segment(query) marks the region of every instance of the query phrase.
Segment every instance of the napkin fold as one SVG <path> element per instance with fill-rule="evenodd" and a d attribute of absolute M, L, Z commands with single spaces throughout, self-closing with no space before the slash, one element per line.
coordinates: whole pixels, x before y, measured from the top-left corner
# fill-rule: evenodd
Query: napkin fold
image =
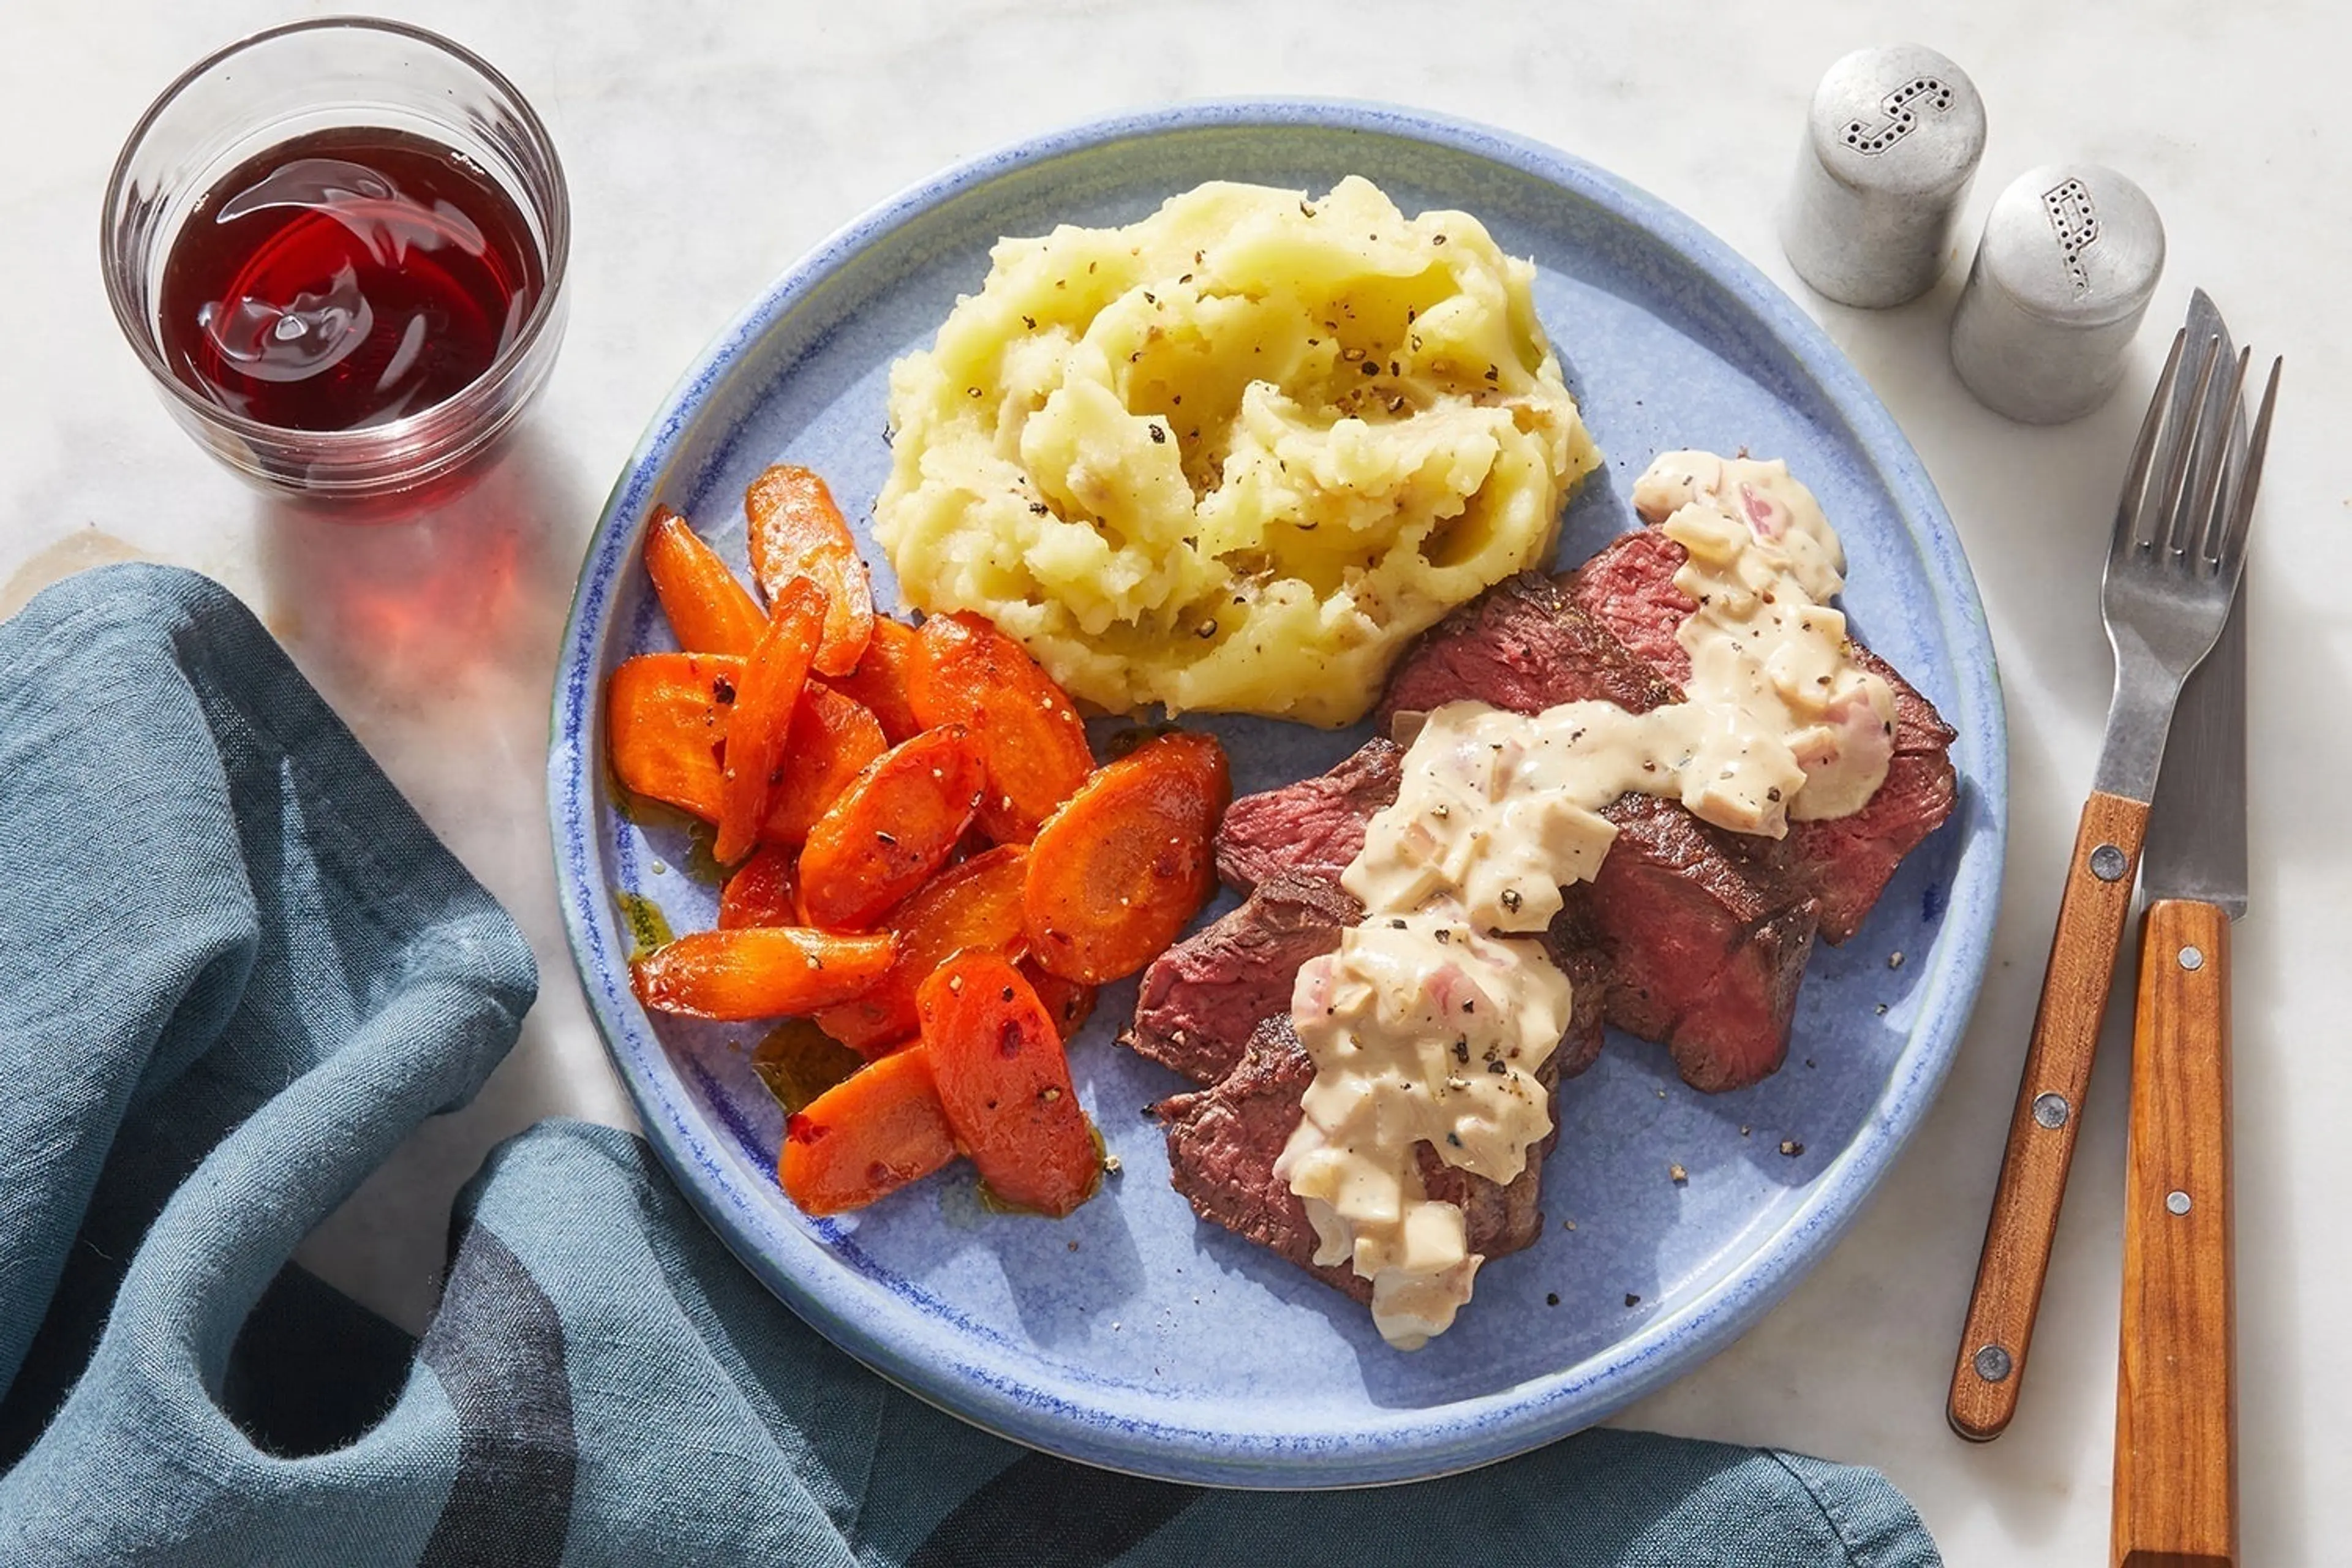
<path fill-rule="evenodd" d="M 505 913 L 438 843 L 247 610 L 221 587 L 187 572 L 132 565 L 84 574 L 47 592 L 0 630 L 0 1563 L 50 1564 L 800 1564 L 869 1568 L 1153 1568 L 1207 1563 L 1924 1566 L 1939 1561 L 1913 1510 L 1880 1475 L 1790 1454 L 1598 1430 L 1462 1478 L 1352 1493 L 1234 1493 L 1150 1482 L 1055 1461 L 971 1429 L 882 1383 L 806 1328 L 725 1253 L 632 1135 L 572 1121 L 548 1121 L 500 1147 L 458 1201 L 445 1300 L 416 1342 L 289 1263 L 294 1246 L 426 1116 L 464 1104 L 510 1046 L 536 991 L 531 952 Z"/>

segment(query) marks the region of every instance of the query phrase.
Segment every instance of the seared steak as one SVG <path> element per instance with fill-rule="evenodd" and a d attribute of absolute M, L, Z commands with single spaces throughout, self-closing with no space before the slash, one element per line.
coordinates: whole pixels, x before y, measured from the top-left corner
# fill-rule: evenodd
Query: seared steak
<path fill-rule="evenodd" d="M 1260 1021 L 1288 1012 L 1296 973 L 1307 959 L 1337 949 L 1342 931 L 1362 919 L 1362 905 L 1328 877 L 1292 870 L 1276 874 L 1258 885 L 1242 906 L 1161 954 L 1146 971 L 1140 984 L 1134 1022 L 1126 1042 L 1139 1054 L 1205 1086 L 1234 1070 Z"/>
<path fill-rule="evenodd" d="M 1685 1081 L 1708 1092 L 1744 1087 L 1769 1075 L 1781 1063 L 1816 921 L 1816 900 L 1787 889 L 1768 865 L 1744 856 L 1734 836 L 1700 822 L 1675 801 L 1628 793 L 1602 810 L 1619 832 L 1593 882 L 1570 890 L 1609 962 L 1608 1020 L 1631 1035 L 1666 1045 Z"/>
<path fill-rule="evenodd" d="M 1689 673 L 1689 658 L 1676 637 L 1682 622 L 1696 606 L 1672 579 L 1687 558 L 1684 549 L 1656 527 L 1642 527 L 1615 538 L 1566 576 L 1569 597 L 1587 616 L 1607 628 L 1625 650 L 1679 688 Z"/>
<path fill-rule="evenodd" d="M 1288 1012 L 1296 974 L 1308 959 L 1337 949 L 1343 931 L 1361 919 L 1361 904 L 1330 879 L 1299 871 L 1284 871 L 1256 887 L 1242 906 L 1163 952 L 1144 973 L 1133 1025 L 1124 1040 L 1135 1051 L 1202 1085 L 1213 1084 L 1234 1070 L 1262 1021 Z M 1559 1077 L 1572 1077 L 1591 1064 L 1601 1046 L 1610 968 L 1591 924 L 1580 907 L 1563 910 L 1542 938 L 1550 960 L 1570 978 L 1572 1001 L 1569 1028 L 1553 1058 Z"/>
<path fill-rule="evenodd" d="M 1571 1010 L 1566 1032 L 1549 1062 L 1550 1071 L 1560 1080 L 1581 1074 L 1597 1058 L 1603 1045 L 1606 1001 L 1611 986 L 1611 965 L 1583 910 L 1565 906 L 1542 938 L 1551 962 L 1568 976 L 1571 988 Z"/>
<path fill-rule="evenodd" d="M 1268 1248 L 1357 1300 L 1369 1301 L 1372 1286 L 1346 1265 L 1318 1267 L 1312 1261 L 1318 1240 L 1301 1201 L 1274 1173 L 1274 1165 L 1301 1119 L 1300 1100 L 1314 1075 L 1313 1066 L 1285 1015 L 1276 1015 L 1257 1027 L 1239 1064 L 1214 1087 L 1171 1098 L 1157 1109 L 1167 1125 L 1172 1183 L 1201 1215 Z M 1470 1250 L 1492 1258 L 1526 1247 L 1540 1234 L 1540 1157 L 1553 1141 L 1549 1139 L 1529 1155 L 1522 1173 L 1507 1184 L 1497 1184 L 1444 1164 L 1424 1142 L 1420 1149 L 1423 1181 L 1429 1197 L 1463 1207 Z M 1553 1079 L 1549 1068 L 1538 1075 L 1549 1091 Z"/>
<path fill-rule="evenodd" d="M 1896 706 L 1895 752 L 1885 780 L 1863 809 L 1846 817 L 1792 823 L 1786 847 L 1822 900 L 1821 928 L 1826 941 L 1841 944 L 1858 930 L 1904 858 L 1948 818 L 1956 805 L 1957 777 L 1948 752 L 1955 734 L 1930 703 L 1885 662 L 1856 644 L 1855 659 L 1890 682 Z"/>
<path fill-rule="evenodd" d="M 1696 820 L 1677 804 L 1632 794 L 1605 810 L 1620 832 L 1590 894 L 1570 900 L 1602 961 L 1566 964 L 1583 998 L 1604 987 L 1608 1021 L 1640 1037 L 1667 1044 L 1685 1079 L 1711 1091 L 1744 1086 L 1769 1074 L 1780 1061 L 1820 909 L 1810 879 L 1787 875 L 1774 853 Z M 1680 698 L 1679 689 L 1641 666 L 1551 579 L 1522 574 L 1444 619 L 1409 650 L 1392 680 L 1388 708 L 1405 712 L 1448 701 L 1442 680 L 1468 682 L 1485 700 L 1527 712 L 1568 700 L 1603 700 L 1640 711 Z M 1401 751 L 1377 741 L 1325 775 L 1235 801 L 1220 838 L 1220 870 L 1244 872 L 1253 881 L 1286 872 L 1335 879 L 1361 847 L 1368 818 L 1394 799 L 1401 784 Z M 1688 609 L 1667 569 L 1665 584 L 1677 601 L 1663 645 L 1680 654 L 1670 629 Z M 1621 591 L 1630 602 L 1651 579 L 1627 572 Z M 1580 1070 L 1581 1037 L 1563 1055 L 1563 1070 Z M 1257 990 L 1287 997 L 1286 986 L 1263 982 Z M 1531 649 L 1559 662 L 1537 668 Z M 1160 963 L 1182 963 L 1181 947 Z"/>
<path fill-rule="evenodd" d="M 1427 711 L 1452 700 L 1475 700 L 1507 710 L 1531 714 L 1569 700 L 1603 700 L 1638 713 L 1679 700 L 1680 692 L 1622 647 L 1601 624 L 1573 603 L 1559 580 L 1529 572 L 1506 580 L 1423 632 L 1394 670 L 1374 721 L 1383 732 L 1399 712 Z"/>
<path fill-rule="evenodd" d="M 1902 858 L 1948 817 L 1955 803 L 1956 777 L 1948 752 L 1954 736 L 1929 702 L 1888 665 L 1856 644 L 1855 659 L 1889 682 L 1897 705 L 1895 754 L 1885 781 L 1863 810 L 1844 818 L 1794 823 L 1772 858 L 1790 879 L 1819 899 L 1821 935 L 1831 943 L 1842 943 L 1857 931 Z M 1682 619 L 1696 607 L 1672 580 L 1686 557 L 1683 548 L 1655 527 L 1644 527 L 1613 540 L 1569 577 L 1569 593 L 1575 604 L 1663 679 L 1678 684 L 1688 676 L 1689 661 L 1675 635 Z"/>
<path fill-rule="evenodd" d="M 1217 836 L 1217 868 L 1223 881 L 1244 893 L 1283 870 L 1305 871 L 1333 882 L 1361 850 L 1370 817 L 1396 799 L 1401 786 L 1402 749 L 1386 739 L 1374 739 L 1324 774 L 1233 801 Z"/>
<path fill-rule="evenodd" d="M 1667 1047 L 1685 1080 L 1709 1092 L 1752 1085 L 1780 1067 L 1815 931 L 1835 942 L 1853 935 L 1904 855 L 1949 816 L 1954 792 L 1950 731 L 1922 696 L 1858 646 L 1855 655 L 1890 682 L 1897 702 L 1895 754 L 1885 782 L 1863 812 L 1838 821 L 1799 824 L 1779 843 L 1718 830 L 1669 800 L 1628 794 L 1603 809 L 1619 833 L 1593 883 L 1570 888 L 1544 942 L 1573 986 L 1570 1028 L 1541 1075 L 1547 1089 L 1586 1068 L 1601 1047 L 1602 1020 Z M 1219 875 L 1249 896 L 1240 908 L 1162 955 L 1144 974 L 1130 1045 L 1207 1088 L 1163 1101 L 1173 1181 L 1201 1215 L 1268 1247 L 1360 1300 L 1371 1288 L 1347 1267 L 1315 1267 L 1316 1239 L 1301 1202 L 1272 1171 L 1296 1127 L 1313 1068 L 1288 1021 L 1288 1000 L 1300 964 L 1332 949 L 1362 911 L 1337 880 L 1361 848 L 1370 817 L 1398 796 L 1402 749 L 1385 738 L 1370 742 L 1326 774 L 1234 802 L 1218 837 Z M 1426 631 L 1399 665 L 1379 713 L 1381 721 L 1469 697 L 1524 713 L 1578 700 L 1604 700 L 1638 712 L 1679 700 L 1689 666 L 1675 632 L 1693 606 L 1672 581 L 1685 552 L 1655 528 L 1617 539 L 1573 574 L 1512 577 Z M 1558 1136 L 1555 1128 L 1515 1182 L 1500 1186 L 1446 1166 L 1425 1143 L 1419 1152 L 1428 1194 L 1464 1207 L 1472 1250 L 1493 1258 L 1528 1245 L 1539 1231 L 1540 1161 Z"/>

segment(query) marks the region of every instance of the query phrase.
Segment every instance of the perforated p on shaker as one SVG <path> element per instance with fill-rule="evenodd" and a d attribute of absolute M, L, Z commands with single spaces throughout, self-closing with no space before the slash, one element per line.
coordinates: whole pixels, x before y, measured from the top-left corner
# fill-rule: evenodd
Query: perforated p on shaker
<path fill-rule="evenodd" d="M 2162 225 L 2151 202 L 2131 180 L 2113 170 L 2090 163 L 2039 167 L 2020 177 L 1995 199 L 1951 328 L 1951 358 L 1963 383 L 1988 407 L 2024 423 L 2054 424 L 2084 416 L 2104 402 L 2121 380 L 2123 359 L 2161 273 L 2166 250 Z"/>
<path fill-rule="evenodd" d="M 1932 288 L 1952 250 L 1958 216 L 1984 146 L 1986 124 L 1983 104 L 1969 77 L 1946 57 L 1922 45 L 1856 50 L 1833 63 L 1814 93 L 1793 182 L 1780 216 L 1781 241 L 1794 268 L 1816 291 L 1845 304 L 1879 309 L 1906 302 Z"/>

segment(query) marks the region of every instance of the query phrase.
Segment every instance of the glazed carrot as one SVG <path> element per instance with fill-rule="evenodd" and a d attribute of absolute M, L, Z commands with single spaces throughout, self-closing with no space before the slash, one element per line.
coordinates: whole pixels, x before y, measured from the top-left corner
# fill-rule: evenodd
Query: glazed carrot
<path fill-rule="evenodd" d="M 773 598 L 772 619 L 747 661 L 730 722 L 714 856 L 721 865 L 730 865 L 748 852 L 766 818 L 772 793 L 777 782 L 787 734 L 803 690 L 825 611 L 823 592 L 806 579 L 793 579 Z"/>
<path fill-rule="evenodd" d="M 1024 954 L 1015 966 L 1029 982 L 1054 1021 L 1066 1046 L 1091 1015 L 1096 1000 L 1096 988 L 1055 975 L 1038 965 L 1034 958 Z"/>
<path fill-rule="evenodd" d="M 616 668 L 608 688 L 608 743 L 616 776 L 631 792 L 661 801 L 715 823 L 719 814 L 723 783 L 721 756 L 744 674 L 744 660 L 728 656 L 663 653 L 634 657 Z M 760 843 L 798 848 L 815 821 L 864 767 L 887 749 L 882 729 L 860 705 L 812 679 L 804 686 L 789 729 Z"/>
<path fill-rule="evenodd" d="M 682 517 L 662 506 L 653 515 L 644 547 L 645 563 L 665 613 L 680 645 L 686 651 L 748 656 L 765 628 L 766 618 L 747 589 Z"/>
<path fill-rule="evenodd" d="M 872 1057 L 913 1036 L 919 1027 L 918 988 L 940 963 L 961 951 L 1008 953 L 1023 942 L 1022 893 L 1028 853 L 1024 847 L 1008 845 L 942 870 L 886 914 L 880 927 L 898 937 L 897 953 L 889 970 L 874 987 L 854 999 L 817 1013 L 815 1021 L 829 1036 Z"/>
<path fill-rule="evenodd" d="M 810 577 L 826 593 L 827 605 L 824 635 L 814 658 L 814 668 L 824 676 L 843 676 L 856 668 L 869 639 L 875 620 L 869 576 L 850 530 L 824 480 L 811 470 L 793 465 L 777 465 L 764 471 L 746 490 L 750 558 L 753 574 L 772 605 L 793 578 Z"/>
<path fill-rule="evenodd" d="M 806 685 L 790 727 L 781 758 L 782 771 L 761 836 L 762 842 L 792 846 L 802 845 L 813 826 L 861 772 L 888 748 L 883 728 L 863 705 L 812 678 Z"/>
<path fill-rule="evenodd" d="M 833 680 L 836 689 L 865 705 L 877 718 L 890 744 L 899 743 L 924 728 L 912 710 L 908 687 L 918 644 L 918 633 L 903 623 L 885 617 L 875 620 L 871 638 L 855 671 Z"/>
<path fill-rule="evenodd" d="M 632 966 L 633 986 L 644 1005 L 662 1011 L 734 1021 L 806 1014 L 855 995 L 871 986 L 889 966 L 895 941 L 889 935 L 844 936 L 788 926 L 692 932 L 670 942 Z"/>
<path fill-rule="evenodd" d="M 921 1046 L 958 1146 L 969 1154 L 994 1197 L 1059 1218 L 1085 1202 L 1098 1188 L 1103 1164 L 1095 1133 L 1076 1100 L 1060 1036 L 1038 995 L 1013 965 L 995 954 L 964 953 L 937 970 L 919 991 Z"/>
<path fill-rule="evenodd" d="M 926 726 L 960 722 L 973 730 L 988 769 L 988 784 L 979 816 L 982 828 L 996 843 L 1029 842 L 1044 820 L 1078 788 L 1094 766 L 1083 726 L 1068 698 L 1021 646 L 978 615 L 960 612 L 927 619 L 918 633 L 919 646 L 908 683 L 914 715 Z"/>
<path fill-rule="evenodd" d="M 1032 953 L 1043 968 L 1068 979 L 1094 984 L 1134 972 L 1169 945 L 1207 898 L 1214 883 L 1210 840 L 1231 795 L 1223 750 L 1212 736 L 1179 732 L 1160 735 L 1101 769 L 1041 828 L 1034 844 L 1024 896 L 1024 921 Z"/>
<path fill-rule="evenodd" d="M 887 752 L 868 766 L 811 829 L 799 864 L 801 897 L 812 921 L 827 930 L 865 930 L 944 864 L 971 820 L 983 779 L 982 764 L 966 731 L 960 725 L 925 731 Z"/>
<path fill-rule="evenodd" d="M 796 905 L 796 856 L 791 848 L 764 843 L 730 877 L 723 887 L 717 914 L 717 929 L 726 931 L 754 927 L 795 927 L 806 924 Z"/>
<path fill-rule="evenodd" d="M 941 1169 L 955 1156 L 956 1148 L 926 1058 L 921 1051 L 902 1051 L 863 1068 L 788 1118 L 779 1160 L 779 1180 L 785 1193 L 805 1213 L 823 1216 L 865 1206 L 898 1187 Z"/>
<path fill-rule="evenodd" d="M 743 660 L 724 656 L 684 653 L 659 653 L 629 658 L 614 669 L 607 691 L 607 745 L 615 775 L 630 792 L 674 805 L 710 821 L 718 817 L 722 783 L 720 753 L 742 676 Z"/>

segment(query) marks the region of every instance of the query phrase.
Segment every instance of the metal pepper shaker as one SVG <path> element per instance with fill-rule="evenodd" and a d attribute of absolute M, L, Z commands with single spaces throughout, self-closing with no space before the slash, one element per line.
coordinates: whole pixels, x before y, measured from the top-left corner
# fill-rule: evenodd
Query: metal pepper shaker
<path fill-rule="evenodd" d="M 1986 405 L 2021 423 L 2053 424 L 2077 418 L 2102 405 L 2122 378 L 2124 357 L 2162 271 L 2165 251 L 2163 228 L 2152 203 L 2131 180 L 2111 169 L 2091 164 L 2060 164 L 2033 169 L 2011 184 L 1994 202 L 1950 330 L 1951 358 L 1963 383 Z"/>
<path fill-rule="evenodd" d="M 1780 239 L 1794 268 L 1816 291 L 1845 304 L 1879 309 L 1906 302 L 1932 288 L 1951 252 L 1959 213 L 1983 149 L 1987 129 L 1982 101 L 1967 74 L 1938 52 L 1916 44 L 1858 50 L 1834 62 L 1815 90 L 1793 183 L 1780 216 Z"/>

